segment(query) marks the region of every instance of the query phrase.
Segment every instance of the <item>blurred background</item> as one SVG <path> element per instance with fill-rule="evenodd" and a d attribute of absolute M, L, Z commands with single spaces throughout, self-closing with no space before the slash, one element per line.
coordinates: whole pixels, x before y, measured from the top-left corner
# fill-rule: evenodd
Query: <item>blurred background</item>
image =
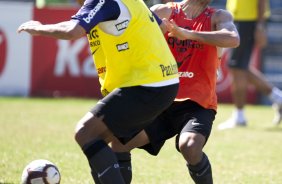
<path fill-rule="evenodd" d="M 51 38 L 35 37 L 31 37 L 25 33 L 19 35 L 15 32 L 20 24 L 31 19 L 40 21 L 44 23 L 54 23 L 60 21 L 67 20 L 78 11 L 79 6 L 77 0 L 0 0 L 0 96 L 46 97 L 89 97 L 100 98 L 99 84 L 89 48 L 87 39 L 83 38 L 72 41 L 56 40 Z M 270 82 L 282 89 L 282 0 L 270 0 L 272 13 L 268 25 L 268 30 L 269 43 L 266 49 L 262 53 L 254 48 L 252 59 L 252 66 L 260 68 Z M 227 49 L 221 62 L 220 75 L 218 79 L 217 91 L 220 103 L 231 103 L 230 86 L 230 76 L 226 64 L 229 54 Z M 270 104 L 267 99 L 262 98 L 250 85 L 248 95 L 248 103 L 253 104 Z M 218 8 L 225 9 L 226 0 L 214 0 L 210 5 Z M 149 7 L 155 4 L 167 2 L 169 0 L 144 0 Z"/>

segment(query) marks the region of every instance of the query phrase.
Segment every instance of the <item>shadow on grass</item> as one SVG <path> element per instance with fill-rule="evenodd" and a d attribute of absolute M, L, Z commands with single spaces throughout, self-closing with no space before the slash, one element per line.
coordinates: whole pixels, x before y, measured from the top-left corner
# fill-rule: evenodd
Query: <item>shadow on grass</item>
<path fill-rule="evenodd" d="M 270 132 L 282 132 L 282 126 L 272 126 L 274 127 L 269 127 L 264 129 L 265 131 Z"/>

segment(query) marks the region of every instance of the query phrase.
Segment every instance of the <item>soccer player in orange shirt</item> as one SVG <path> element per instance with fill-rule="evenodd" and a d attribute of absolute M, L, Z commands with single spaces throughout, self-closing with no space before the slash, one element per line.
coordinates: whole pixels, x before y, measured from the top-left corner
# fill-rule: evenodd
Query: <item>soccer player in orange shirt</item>
<path fill-rule="evenodd" d="M 176 135 L 176 147 L 181 153 L 186 161 L 189 172 L 192 178 L 196 184 L 213 184 L 211 164 L 203 149 L 208 139 L 212 129 L 212 125 L 216 115 L 217 109 L 216 83 L 217 77 L 217 71 L 220 64 L 222 49 L 226 47 L 233 48 L 238 46 L 240 42 L 239 36 L 236 28 L 233 22 L 233 18 L 231 14 L 224 10 L 209 7 L 210 0 L 184 0 L 180 2 L 173 2 L 155 5 L 151 9 L 159 18 L 163 19 L 161 26 L 168 44 L 177 62 L 178 66 L 180 81 L 180 85 L 177 96 L 173 104 L 155 119 L 154 123 L 149 125 L 148 127 L 131 141 L 123 147 L 117 143 L 112 145 L 112 149 L 119 152 L 124 152 L 138 146 L 144 149 L 153 155 L 157 155 L 166 140 Z"/>

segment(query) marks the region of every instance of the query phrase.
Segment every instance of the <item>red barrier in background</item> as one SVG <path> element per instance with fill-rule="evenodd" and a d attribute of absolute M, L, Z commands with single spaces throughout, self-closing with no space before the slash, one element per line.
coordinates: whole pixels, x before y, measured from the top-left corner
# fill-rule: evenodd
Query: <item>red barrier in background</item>
<path fill-rule="evenodd" d="M 57 40 L 52 38 L 42 37 L 33 37 L 32 60 L 32 74 L 30 96 L 68 96 L 91 97 L 100 97 L 100 87 L 97 76 L 89 49 L 87 38 L 82 38 L 77 40 L 71 41 Z M 42 9 L 34 9 L 34 20 L 37 20 L 43 23 L 55 23 L 61 21 L 69 20 L 72 15 L 76 13 L 77 9 L 64 9 L 58 8 L 54 9 L 48 8 Z"/>

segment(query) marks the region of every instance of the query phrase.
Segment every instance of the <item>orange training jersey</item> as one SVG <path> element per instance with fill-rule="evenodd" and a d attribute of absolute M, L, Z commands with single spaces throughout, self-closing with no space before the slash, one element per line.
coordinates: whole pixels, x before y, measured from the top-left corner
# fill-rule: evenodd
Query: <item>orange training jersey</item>
<path fill-rule="evenodd" d="M 216 82 L 217 76 L 216 74 L 219 64 L 219 59 L 217 54 L 217 50 L 216 46 L 208 45 L 197 41 L 189 40 L 179 40 L 173 37 L 168 37 L 167 32 L 165 37 L 172 52 L 177 62 L 179 70 L 180 84 L 179 90 L 175 101 L 181 101 L 189 99 L 197 103 L 205 108 L 217 110 Z M 174 20 L 178 26 L 189 30 L 200 31 L 211 31 L 211 18 L 215 10 L 211 8 L 206 8 L 204 12 L 197 17 L 193 19 L 187 19 L 179 4 L 173 3 L 172 12 L 170 19 Z"/>

